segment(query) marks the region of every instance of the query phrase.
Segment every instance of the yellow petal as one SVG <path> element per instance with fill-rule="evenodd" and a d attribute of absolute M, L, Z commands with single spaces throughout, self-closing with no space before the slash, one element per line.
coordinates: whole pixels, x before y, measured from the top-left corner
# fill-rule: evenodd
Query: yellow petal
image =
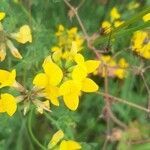
<path fill-rule="evenodd" d="M 69 95 L 64 95 L 63 98 L 65 104 L 70 110 L 75 111 L 77 109 L 79 102 L 79 96 L 74 94 L 67 94 Z"/>
<path fill-rule="evenodd" d="M 116 76 L 120 79 L 122 79 L 126 77 L 126 73 L 125 69 L 116 69 L 118 70 L 114 70 L 116 71 L 114 72 Z"/>
<path fill-rule="evenodd" d="M 76 54 L 74 59 L 77 64 L 81 64 L 84 63 L 84 57 L 80 54 Z"/>
<path fill-rule="evenodd" d="M 56 146 L 59 141 L 64 137 L 64 134 L 62 130 L 58 130 L 52 137 L 52 138 L 49 143 L 48 145 L 48 149 L 52 149 L 55 145 Z"/>
<path fill-rule="evenodd" d="M 5 15 L 6 15 L 4 12 L 0 12 L 0 22 L 4 17 L 5 19 Z"/>
<path fill-rule="evenodd" d="M 111 23 L 107 21 L 104 21 L 102 24 L 102 28 L 104 29 L 105 33 L 107 33 L 111 32 Z"/>
<path fill-rule="evenodd" d="M 16 75 L 16 71 L 14 70 L 13 70 L 10 72 L 5 70 L 1 70 L 0 68 L 0 88 L 7 86 L 12 86 L 15 82 Z"/>
<path fill-rule="evenodd" d="M 2 109 L 0 109 L 0 112 L 7 112 L 8 115 L 11 116 L 15 113 L 17 108 L 17 104 L 15 99 L 12 95 L 5 93 L 6 94 L 1 94 L 0 105 L 1 108 L 2 106 Z"/>
<path fill-rule="evenodd" d="M 150 13 L 147 13 L 147 14 L 143 16 L 144 23 L 145 22 L 146 22 L 150 20 Z"/>
<path fill-rule="evenodd" d="M 49 61 L 45 61 L 43 65 L 44 70 L 46 74 L 47 75 L 49 80 L 49 84 L 54 85 L 54 86 L 59 84 L 61 81 L 63 77 L 63 73 L 59 66 L 58 65 L 54 63 Z"/>
<path fill-rule="evenodd" d="M 40 73 L 36 75 L 33 81 L 33 84 L 37 86 L 38 87 L 43 88 L 47 86 L 48 82 L 48 76 L 47 78 L 46 74 L 42 73 Z"/>
<path fill-rule="evenodd" d="M 92 80 L 88 78 L 84 79 L 86 80 L 83 80 L 82 85 L 82 91 L 87 92 L 96 92 L 98 89 L 99 88 L 97 84 Z"/>
<path fill-rule="evenodd" d="M 60 145 L 60 150 L 77 150 L 81 149 L 81 145 L 77 142 L 72 140 L 65 141 L 67 140 L 63 140 Z"/>
<path fill-rule="evenodd" d="M 79 65 L 75 66 L 73 70 L 72 75 L 73 80 L 80 81 L 82 81 L 85 77 L 86 79 L 87 73 L 87 68 L 83 65 Z"/>
<path fill-rule="evenodd" d="M 65 82 L 61 85 L 59 91 L 61 96 L 62 95 L 70 95 L 74 94 L 79 95 L 80 93 L 81 87 L 81 83 L 80 82 L 76 82 L 72 80 L 69 80 Z"/>
<path fill-rule="evenodd" d="M 93 60 L 89 60 L 85 62 L 85 63 L 87 70 L 88 73 L 92 73 L 93 72 L 99 67 L 100 61 Z"/>
<path fill-rule="evenodd" d="M 32 40 L 31 30 L 30 27 L 27 25 L 23 25 L 20 29 L 18 33 L 13 33 L 11 34 L 12 38 L 13 38 L 19 42 L 23 44 L 27 43 L 25 42 L 30 42 L 31 44 Z"/>
<path fill-rule="evenodd" d="M 119 13 L 117 8 L 115 7 L 113 7 L 110 13 L 110 14 L 112 21 L 120 18 L 120 13 Z"/>
<path fill-rule="evenodd" d="M 54 86 L 49 85 L 47 86 L 46 86 L 45 90 L 46 98 L 50 100 L 53 105 L 58 106 L 59 106 L 59 100 L 58 102 L 59 92 L 59 88 Z"/>

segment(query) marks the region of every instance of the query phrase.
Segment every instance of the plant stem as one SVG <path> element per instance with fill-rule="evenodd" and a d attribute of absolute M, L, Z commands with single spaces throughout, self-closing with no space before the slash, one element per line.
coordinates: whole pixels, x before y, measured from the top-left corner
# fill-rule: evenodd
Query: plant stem
<path fill-rule="evenodd" d="M 148 113 L 150 113 L 150 110 L 146 108 L 143 107 L 131 102 L 125 100 L 111 95 L 109 94 L 107 94 L 107 96 L 111 99 L 115 101 L 118 101 L 119 102 L 127 105 L 138 109 L 144 111 Z M 103 92 L 95 92 L 98 94 L 102 96 L 106 96 L 106 94 Z"/>
<path fill-rule="evenodd" d="M 33 109 L 32 107 L 30 114 L 29 113 L 28 124 L 28 129 L 31 137 L 34 142 L 43 150 L 47 150 L 47 148 L 40 143 L 37 139 L 33 133 L 32 128 L 32 117 L 33 113 Z"/>

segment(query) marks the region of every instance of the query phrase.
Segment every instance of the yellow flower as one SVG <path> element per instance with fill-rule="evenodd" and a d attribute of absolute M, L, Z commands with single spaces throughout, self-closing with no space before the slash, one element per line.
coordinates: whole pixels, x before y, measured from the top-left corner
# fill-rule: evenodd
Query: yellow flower
<path fill-rule="evenodd" d="M 81 93 L 81 91 L 86 92 L 96 92 L 98 90 L 98 86 L 94 81 L 87 77 L 88 74 L 93 72 L 97 69 L 99 65 L 99 61 L 92 60 L 84 61 L 84 57 L 80 54 L 77 54 L 75 58 L 75 60 L 77 63 L 77 64 L 74 68 L 72 72 L 72 80 L 68 80 L 63 83 L 60 87 L 60 93 L 63 97 L 64 102 L 67 107 L 73 111 L 77 109 L 79 102 L 79 97 Z"/>
<path fill-rule="evenodd" d="M 61 60 L 59 59 L 67 60 L 69 61 L 73 59 L 74 55 L 79 52 L 79 51 L 83 49 L 82 44 L 83 46 L 84 39 L 81 35 L 77 33 L 77 29 L 78 28 L 74 27 L 70 29 L 69 30 L 64 28 L 64 26 L 60 25 L 59 26 L 57 33 L 56 31 L 57 41 L 58 41 L 56 46 L 55 44 L 55 46 L 51 48 L 52 53 L 53 51 L 52 57 L 55 62 Z"/>
<path fill-rule="evenodd" d="M 115 75 L 120 79 L 121 79 L 125 78 L 127 73 L 126 70 L 126 69 L 129 65 L 124 58 L 121 58 L 118 63 L 118 66 L 119 68 L 115 70 Z"/>
<path fill-rule="evenodd" d="M 15 99 L 16 98 L 11 95 L 7 93 L 3 94 L 1 94 L 0 99 L 0 113 L 2 113 L 6 112 L 9 116 L 11 116 L 15 113 L 17 108 L 17 104 Z"/>
<path fill-rule="evenodd" d="M 150 59 L 150 43 L 145 44 L 141 49 L 140 54 L 140 55 L 145 58 L 148 59 Z"/>
<path fill-rule="evenodd" d="M 30 27 L 28 25 L 24 25 L 20 28 L 19 32 L 15 33 L 11 33 L 11 37 L 18 41 L 19 42 L 23 44 L 27 43 L 25 42 L 30 42 L 31 44 L 32 40 L 31 30 Z"/>
<path fill-rule="evenodd" d="M 7 86 L 13 86 L 13 85 L 15 82 L 16 75 L 16 71 L 14 70 L 11 71 L 11 72 L 4 70 L 0 69 L 0 88 Z"/>
<path fill-rule="evenodd" d="M 144 23 L 145 22 L 146 22 L 150 20 L 150 13 L 147 13 L 147 14 L 143 16 Z"/>
<path fill-rule="evenodd" d="M 110 13 L 111 19 L 113 21 L 119 19 L 120 19 L 120 13 L 119 13 L 117 8 L 115 7 L 113 7 Z"/>
<path fill-rule="evenodd" d="M 43 68 L 45 73 L 40 73 L 36 75 L 33 81 L 33 83 L 36 87 L 41 88 L 45 89 L 44 90 L 44 91 L 46 98 L 50 99 L 51 103 L 57 106 L 59 105 L 58 97 L 59 95 L 59 90 L 57 86 L 58 85 L 59 85 L 63 77 L 63 73 L 60 67 L 51 60 L 46 58 L 43 64 Z"/>
<path fill-rule="evenodd" d="M 136 52 L 137 54 L 146 59 L 150 59 L 150 50 L 149 37 L 148 33 L 144 31 L 139 31 L 135 32 L 132 38 L 132 50 Z"/>
<path fill-rule="evenodd" d="M 64 134 L 62 130 L 58 130 L 52 137 L 52 138 L 49 143 L 48 145 L 48 149 L 52 149 L 55 145 L 56 146 L 59 141 L 64 137 Z"/>
<path fill-rule="evenodd" d="M 56 145 L 56 150 L 58 148 L 57 145 L 61 140 L 60 146 L 59 144 L 59 150 L 77 150 L 81 149 L 81 145 L 77 142 L 73 140 L 62 140 L 64 138 L 64 134 L 62 130 L 58 130 L 52 137 L 52 138 L 49 143 L 48 145 L 48 149 L 52 149 L 55 148 Z"/>
<path fill-rule="evenodd" d="M 56 36 L 58 36 L 62 35 L 62 34 L 64 30 L 65 29 L 63 25 L 60 24 L 58 27 L 58 31 L 56 32 Z"/>
<path fill-rule="evenodd" d="M 104 21 L 102 24 L 102 28 L 103 28 L 105 33 L 107 33 L 111 32 L 111 23 L 107 21 Z"/>
<path fill-rule="evenodd" d="M 0 12 L 0 21 L 5 18 L 5 14 L 6 15 L 4 12 Z"/>
<path fill-rule="evenodd" d="M 81 149 L 81 145 L 77 142 L 72 140 L 63 140 L 60 145 L 60 150 L 80 150 Z"/>

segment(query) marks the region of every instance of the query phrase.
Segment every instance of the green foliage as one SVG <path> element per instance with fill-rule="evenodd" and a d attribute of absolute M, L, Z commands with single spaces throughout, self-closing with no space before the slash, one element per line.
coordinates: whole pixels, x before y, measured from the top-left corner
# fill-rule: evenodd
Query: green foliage
<path fill-rule="evenodd" d="M 39 143 L 46 147 L 52 136 L 57 130 L 61 129 L 64 131 L 66 138 L 75 140 L 81 143 L 83 150 L 97 150 L 102 148 L 105 140 L 105 136 L 107 132 L 106 121 L 101 117 L 104 107 L 104 98 L 95 93 L 93 94 L 86 94 L 81 97 L 79 108 L 74 112 L 67 109 L 63 102 L 61 102 L 60 107 L 51 106 L 52 113 L 45 112 L 45 113 L 41 115 L 37 114 L 34 108 L 24 116 L 22 112 L 22 108 L 18 108 L 18 109 L 14 116 L 10 118 L 6 115 L 0 114 L 0 150 L 33 150 L 42 149 Z M 15 68 L 17 72 L 17 80 L 28 89 L 31 89 L 34 76 L 39 72 L 41 72 L 41 66 L 45 57 L 51 54 L 50 48 L 54 45 L 56 41 L 55 32 L 59 24 L 63 24 L 67 28 L 78 26 L 80 33 L 82 31 L 75 17 L 70 20 L 67 15 L 69 9 L 62 0 L 10 0 L 0 0 L 0 11 L 4 11 L 6 13 L 6 17 L 3 22 L 4 28 L 9 32 L 13 32 L 17 31 L 21 25 L 28 24 L 32 27 L 33 40 L 32 44 L 27 44 L 23 45 L 15 43 L 23 57 L 21 61 L 14 58 L 7 52 L 7 57 L 4 62 L 0 62 L 0 68 L 11 70 Z M 109 18 L 109 12 L 113 6 L 117 6 L 121 11 L 122 17 L 125 21 L 125 23 L 110 33 L 97 39 L 94 44 L 99 48 L 102 49 L 107 46 L 110 35 L 112 33 L 110 41 L 111 51 L 114 54 L 121 52 L 116 58 L 125 57 L 132 66 L 139 66 L 142 61 L 146 66 L 150 65 L 149 61 L 141 60 L 140 58 L 136 56 L 129 50 L 124 50 L 130 45 L 133 32 L 141 29 L 150 31 L 150 21 L 145 23 L 140 20 L 142 16 L 150 11 L 150 4 L 149 0 L 145 0 L 140 3 L 141 6 L 135 10 L 127 11 L 127 6 L 130 0 L 123 1 L 108 0 L 107 4 L 103 4 L 104 0 L 89 0 L 84 2 L 83 6 L 79 10 L 79 14 L 89 34 L 99 31 L 102 21 Z M 137 104 L 146 107 L 148 98 L 146 89 L 141 78 L 130 72 L 125 80 L 120 80 L 115 78 L 109 80 L 109 93 L 121 98 Z M 150 132 L 149 119 L 147 119 L 146 114 L 140 110 L 135 109 L 126 105 L 118 103 L 114 103 L 112 107 L 114 113 L 118 119 L 122 120 L 128 127 L 136 121 L 137 123 L 135 127 L 138 131 L 138 137 L 133 140 L 143 141 L 146 139 L 150 139 Z M 119 150 L 149 150 L 150 146 L 149 142 L 134 144 L 128 143 L 132 140 L 128 130 L 123 131 L 121 140 L 108 143 L 108 150 L 118 149 Z M 104 91 L 104 79 L 97 77 L 93 79 L 97 81 L 100 87 L 100 91 Z M 86 47 L 83 53 L 84 53 L 87 58 L 93 56 Z M 147 83 L 150 84 L 150 76 L 146 72 L 145 77 Z M 71 0 L 70 2 L 74 5 L 78 5 L 80 1 L 79 0 L 75 1 Z M 116 124 L 111 123 L 111 128 L 119 128 Z M 12 93 L 17 94 L 14 90 L 8 89 Z M 9 91 L 6 87 L 5 91 Z"/>

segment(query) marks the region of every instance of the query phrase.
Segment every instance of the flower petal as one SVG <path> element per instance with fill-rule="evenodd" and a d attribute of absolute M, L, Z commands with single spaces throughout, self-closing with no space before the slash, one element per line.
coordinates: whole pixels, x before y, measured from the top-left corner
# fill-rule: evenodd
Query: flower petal
<path fill-rule="evenodd" d="M 43 64 L 43 67 L 45 72 L 48 77 L 49 81 L 49 84 L 54 85 L 54 86 L 59 84 L 61 81 L 63 77 L 63 73 L 59 66 L 54 63 L 49 61 L 45 61 Z"/>
<path fill-rule="evenodd" d="M 81 147 L 79 143 L 75 141 L 71 140 L 66 141 L 68 140 L 63 140 L 60 145 L 60 150 L 77 150 L 81 149 Z"/>
<path fill-rule="evenodd" d="M 13 70 L 10 72 L 5 70 L 1 70 L 0 68 L 0 88 L 7 86 L 12 86 L 15 82 L 16 75 L 16 71 L 14 70 Z"/>
<path fill-rule="evenodd" d="M 53 105 L 58 106 L 59 106 L 59 100 L 58 102 L 59 92 L 59 88 L 54 86 L 48 85 L 45 89 L 46 98 L 50 100 Z"/>
<path fill-rule="evenodd" d="M 62 130 L 58 130 L 52 137 L 52 138 L 48 145 L 48 149 L 52 149 L 53 147 L 57 145 L 57 144 L 64 136 L 64 134 Z"/>
<path fill-rule="evenodd" d="M 46 74 L 42 73 L 40 73 L 36 75 L 33 81 L 33 84 L 37 86 L 42 88 L 46 87 L 46 86 L 48 83 L 48 76 L 47 78 Z"/>
<path fill-rule="evenodd" d="M 76 65 L 78 66 L 75 66 L 73 70 L 72 75 L 73 80 L 78 81 L 82 81 L 85 77 L 86 79 L 87 74 L 87 70 L 85 66 L 81 65 Z"/>
<path fill-rule="evenodd" d="M 1 110 L 0 108 L 0 112 L 7 112 L 8 115 L 11 116 L 15 113 L 17 108 L 17 104 L 15 99 L 16 98 L 11 95 L 6 93 L 5 94 L 1 94 L 0 104 Z"/>
<path fill-rule="evenodd" d="M 92 80 L 88 78 L 87 78 L 83 81 L 82 86 L 82 91 L 87 92 L 96 92 L 98 89 L 99 88 L 97 84 Z"/>
<path fill-rule="evenodd" d="M 77 109 L 79 102 L 79 96 L 74 94 L 67 94 L 69 95 L 64 95 L 63 98 L 65 104 L 70 110 L 75 111 Z"/>
<path fill-rule="evenodd" d="M 89 60 L 85 62 L 86 68 L 87 68 L 87 72 L 90 73 L 94 72 L 98 67 L 100 63 L 100 61 L 93 60 Z"/>

